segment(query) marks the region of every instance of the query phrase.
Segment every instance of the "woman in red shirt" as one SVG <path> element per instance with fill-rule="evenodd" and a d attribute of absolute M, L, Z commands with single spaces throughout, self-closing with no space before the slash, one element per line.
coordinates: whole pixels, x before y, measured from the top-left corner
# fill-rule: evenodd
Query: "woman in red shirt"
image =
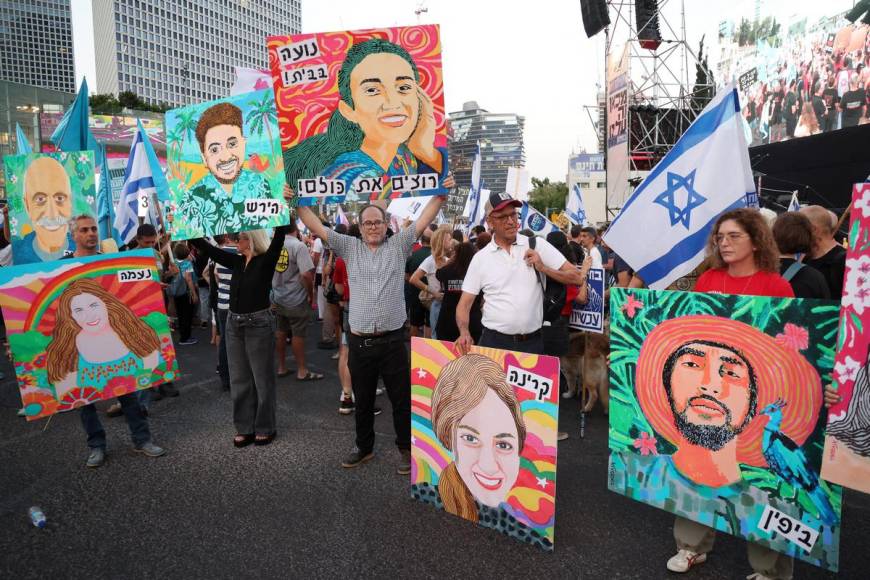
<path fill-rule="evenodd" d="M 770 229 L 758 210 L 748 208 L 740 208 L 722 214 L 713 226 L 708 242 L 708 253 L 713 267 L 700 276 L 694 288 L 695 292 L 782 297 L 794 297 L 792 287 L 779 273 L 779 253 Z"/>

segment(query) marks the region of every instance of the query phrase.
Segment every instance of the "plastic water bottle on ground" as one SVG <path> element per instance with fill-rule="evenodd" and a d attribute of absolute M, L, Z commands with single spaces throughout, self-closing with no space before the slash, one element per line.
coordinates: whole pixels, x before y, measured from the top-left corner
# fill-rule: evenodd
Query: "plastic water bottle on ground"
<path fill-rule="evenodd" d="M 37 506 L 33 506 L 28 511 L 30 519 L 34 526 L 40 528 L 44 528 L 46 525 L 46 517 L 44 513 L 41 508 Z"/>

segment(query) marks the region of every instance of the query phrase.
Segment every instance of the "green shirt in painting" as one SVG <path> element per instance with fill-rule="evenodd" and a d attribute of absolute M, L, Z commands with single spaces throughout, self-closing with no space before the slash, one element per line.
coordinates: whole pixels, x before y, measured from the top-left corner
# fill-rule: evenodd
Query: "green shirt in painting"
<path fill-rule="evenodd" d="M 269 199 L 273 197 L 268 183 L 261 174 L 243 169 L 232 188 L 232 195 L 228 194 L 212 174 L 208 173 L 188 190 L 184 199 L 176 208 L 177 218 L 186 228 L 189 237 L 200 237 L 213 234 L 244 231 L 270 227 L 273 217 L 267 216 L 245 215 L 244 201 L 252 199 Z"/>

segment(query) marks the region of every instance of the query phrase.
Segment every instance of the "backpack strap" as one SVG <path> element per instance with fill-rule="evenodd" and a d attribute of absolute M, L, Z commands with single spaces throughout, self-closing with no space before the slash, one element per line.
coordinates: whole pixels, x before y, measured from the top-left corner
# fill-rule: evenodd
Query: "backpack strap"
<path fill-rule="evenodd" d="M 790 265 L 782 275 L 782 276 L 786 281 L 790 282 L 794 277 L 805 265 L 801 262 L 795 261 Z"/>

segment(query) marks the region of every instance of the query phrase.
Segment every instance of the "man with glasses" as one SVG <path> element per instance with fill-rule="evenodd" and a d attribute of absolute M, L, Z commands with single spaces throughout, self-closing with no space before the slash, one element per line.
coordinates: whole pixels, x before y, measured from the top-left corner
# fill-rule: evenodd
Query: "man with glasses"
<path fill-rule="evenodd" d="M 469 331 L 470 308 L 479 293 L 483 292 L 485 296 L 482 321 L 484 329 L 481 335 L 480 346 L 497 348 L 543 355 L 544 348 L 541 332 L 543 322 L 543 291 L 538 272 L 555 281 L 568 285 L 581 285 L 585 280 L 579 269 L 566 260 L 563 255 L 543 238 L 537 238 L 534 250 L 530 248 L 529 238 L 518 234 L 519 223 L 516 209 L 522 203 L 505 193 L 492 193 L 486 203 L 485 210 L 486 220 L 493 237 L 491 242 L 476 254 L 472 260 L 462 286 L 462 294 L 456 310 L 456 319 L 460 334 L 455 346 L 461 354 L 467 353 L 473 341 Z"/>
<path fill-rule="evenodd" d="M 346 264 L 350 289 L 348 362 L 355 400 L 356 450 L 341 462 L 346 469 L 356 467 L 374 458 L 374 405 L 379 375 L 383 379 L 392 407 L 397 446 L 402 456 L 397 471 L 401 475 L 410 474 L 410 362 L 404 334 L 406 311 L 404 295 L 405 265 L 416 240 L 434 219 L 446 198 L 432 197 L 415 223 L 388 238 L 386 212 L 379 205 L 367 205 L 359 212 L 362 240 L 327 229 L 309 207 L 297 207 L 298 216 L 314 235 L 321 236 Z M 443 185 L 448 188 L 453 186 L 452 177 L 447 177 Z"/>

